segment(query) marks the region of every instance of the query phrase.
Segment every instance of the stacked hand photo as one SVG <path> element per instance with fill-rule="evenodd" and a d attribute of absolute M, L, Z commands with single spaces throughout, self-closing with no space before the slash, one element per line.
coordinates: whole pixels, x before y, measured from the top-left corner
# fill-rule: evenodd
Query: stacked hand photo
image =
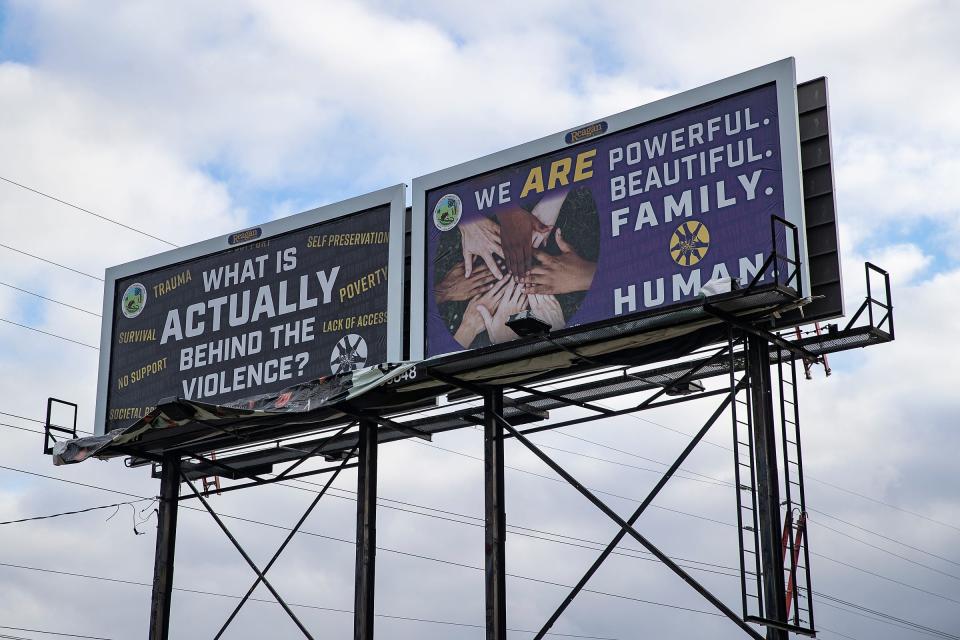
<path fill-rule="evenodd" d="M 577 224 L 567 224 L 576 214 L 557 220 L 570 191 L 563 190 L 545 196 L 529 211 L 517 206 L 497 212 L 493 217 L 481 217 L 462 223 L 448 233 L 459 234 L 460 253 L 445 274 L 438 271 L 434 294 L 438 307 L 450 309 L 451 303 L 462 309 L 462 313 L 448 313 L 449 327 L 457 343 L 467 349 L 481 338 L 480 343 L 498 344 L 518 337 L 505 323 L 512 315 L 527 309 L 550 325 L 552 331 L 564 328 L 571 308 L 565 316 L 564 306 L 558 298 L 568 294 L 581 294 L 589 289 L 596 269 L 596 255 L 589 260 L 577 246 L 593 238 L 567 238 L 562 227 L 567 226 L 576 233 Z M 586 217 L 591 219 L 596 227 L 595 211 L 589 211 Z"/>

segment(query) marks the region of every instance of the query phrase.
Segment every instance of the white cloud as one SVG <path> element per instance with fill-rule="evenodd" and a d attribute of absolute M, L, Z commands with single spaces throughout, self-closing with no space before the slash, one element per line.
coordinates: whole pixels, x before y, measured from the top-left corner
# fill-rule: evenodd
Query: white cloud
<path fill-rule="evenodd" d="M 893 273 L 898 340 L 887 346 L 833 357 L 834 377 L 803 385 L 808 473 L 947 522 L 960 523 L 952 452 L 956 450 L 951 342 L 960 272 L 942 263 L 951 248 L 919 232 L 938 224 L 935 237 L 956 235 L 957 88 L 947 81 L 957 70 L 956 7 L 931 2 L 799 5 L 690 3 L 670 5 L 535 3 L 377 5 L 279 2 L 102 5 L 14 2 L 9 23 L 34 50 L 29 63 L 0 65 L 0 173 L 178 243 L 193 241 L 283 213 L 358 193 L 518 143 L 787 55 L 797 55 L 801 78 L 830 75 L 848 299 L 862 300 L 862 259 L 872 259 Z M 129 638 L 141 634 L 147 620 L 148 589 L 0 568 L 0 621 L 61 630 L 76 619 L 79 632 Z M 153 535 L 133 537 L 127 510 L 107 523 L 96 514 L 0 528 L 1 561 L 150 581 Z M 6 243 L 91 273 L 164 247 L 14 187 L 0 183 L 0 230 Z M 39 417 L 47 394 L 80 402 L 80 425 L 90 425 L 97 356 L 93 351 L 0 325 L 1 411 Z M 481 573 L 381 551 L 378 612 L 475 623 L 483 621 Z M 381 494 L 477 517 L 482 511 L 481 463 L 410 442 L 382 448 Z M 586 594 L 565 616 L 557 630 L 623 637 L 650 635 L 741 637 L 727 621 L 692 615 L 680 618 L 648 605 Z M 275 570 L 280 591 L 299 602 L 351 609 L 353 547 L 304 535 Z M 508 470 L 510 522 L 599 541 L 614 530 L 564 485 Z M 236 594 L 252 575 L 203 514 L 183 512 L 176 584 Z M 957 618 L 953 606 L 819 559 L 814 562 L 816 588 L 949 630 Z M 482 529 L 384 508 L 379 515 L 382 546 L 481 566 Z M 956 531 L 809 482 L 811 505 L 952 558 Z M 643 520 L 643 530 L 668 552 L 727 565 L 736 564 L 733 529 L 654 508 Z M 39 436 L 5 429 L 3 464 L 151 496 L 157 483 L 115 461 L 54 470 L 39 454 Z M 1 470 L 0 520 L 114 501 L 110 494 Z M 1 250 L 4 279 L 58 299 L 99 311 L 101 284 Z M 705 607 L 678 579 L 641 560 L 618 558 L 597 577 L 596 588 L 638 597 Z M 593 552 L 512 535 L 508 553 L 515 572 L 570 583 L 592 559 Z M 97 320 L 0 288 L 0 316 L 92 343 L 98 342 Z M 949 595 L 953 582 L 825 531 L 815 531 L 813 549 Z M 648 457 L 669 461 L 684 440 L 643 421 L 625 418 L 570 431 Z M 310 494 L 276 487 L 216 497 L 217 509 L 272 522 L 293 523 Z M 555 453 L 591 486 L 637 499 L 657 480 L 648 472 Z M 655 503 L 730 522 L 734 503 L 729 490 L 680 480 Z M 233 602 L 178 592 L 173 613 L 179 638 L 215 630 Z M 541 623 L 565 591 L 512 579 L 510 625 L 530 629 Z M 262 637 L 294 630 L 277 606 L 255 603 L 236 624 L 235 637 Z M 353 502 L 325 498 L 307 529 L 342 538 L 353 537 Z M 822 608 L 817 617 L 827 626 L 857 637 L 897 638 L 899 631 Z M 284 532 L 227 520 L 259 561 L 271 554 Z M 380 634 L 393 638 L 453 638 L 448 627 L 379 619 Z M 693 455 L 691 469 L 728 478 L 729 452 L 709 445 Z M 691 432 L 712 407 L 689 407 L 643 416 Z M 542 436 L 546 444 L 640 466 L 657 465 L 557 436 Z M 350 617 L 337 613 L 297 610 L 335 638 L 349 635 Z M 437 438 L 440 446 L 480 455 L 479 435 L 468 429 Z M 706 575 L 728 602 L 736 602 L 736 580 Z M 509 464 L 550 474 L 511 444 Z M 857 537 L 936 563 L 855 530 Z M 622 513 L 633 509 L 632 501 L 605 496 Z M 730 439 L 723 421 L 711 437 L 723 445 Z M 352 489 L 352 475 L 336 484 Z"/>

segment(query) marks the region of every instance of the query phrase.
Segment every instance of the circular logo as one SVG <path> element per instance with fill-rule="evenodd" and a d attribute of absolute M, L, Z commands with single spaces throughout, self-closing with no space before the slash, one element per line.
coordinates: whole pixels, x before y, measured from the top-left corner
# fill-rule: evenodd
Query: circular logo
<path fill-rule="evenodd" d="M 127 318 L 131 319 L 137 317 L 141 312 L 145 306 L 147 301 L 147 291 L 145 286 L 140 283 L 135 283 L 128 286 L 121 300 L 121 306 L 123 315 Z"/>
<path fill-rule="evenodd" d="M 339 340 L 332 351 L 330 360 L 331 364 L 332 374 L 338 374 L 353 371 L 363 367 L 365 364 L 367 356 L 367 346 L 364 340 L 360 335 L 354 334 L 348 334 Z"/>
<path fill-rule="evenodd" d="M 433 220 L 436 228 L 442 231 L 447 231 L 455 227 L 460 220 L 462 213 L 462 203 L 460 198 L 454 194 L 446 194 L 439 200 L 434 209 L 433 214 Z"/>
<path fill-rule="evenodd" d="M 700 221 L 689 221 L 681 224 L 672 235 L 670 242 L 670 254 L 674 261 L 681 266 L 691 266 L 696 264 L 704 258 L 709 250 L 710 238 L 708 230 Z"/>

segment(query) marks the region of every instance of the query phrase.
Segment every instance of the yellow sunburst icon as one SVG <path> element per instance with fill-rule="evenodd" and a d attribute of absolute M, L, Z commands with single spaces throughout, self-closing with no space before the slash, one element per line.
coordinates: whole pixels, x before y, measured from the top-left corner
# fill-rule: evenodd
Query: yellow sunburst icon
<path fill-rule="evenodd" d="M 672 235 L 670 242 L 670 254 L 674 261 L 681 266 L 691 266 L 696 264 L 705 257 L 709 249 L 710 239 L 707 227 L 698 221 L 689 221 L 681 224 Z"/>

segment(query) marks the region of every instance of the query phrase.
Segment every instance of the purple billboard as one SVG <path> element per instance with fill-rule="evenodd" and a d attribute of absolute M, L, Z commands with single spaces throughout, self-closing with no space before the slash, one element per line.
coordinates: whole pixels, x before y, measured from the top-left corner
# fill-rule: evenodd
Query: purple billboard
<path fill-rule="evenodd" d="M 776 81 L 768 82 L 629 126 L 612 126 L 605 120 L 565 133 L 562 148 L 448 182 L 422 186 L 423 227 L 414 230 L 423 234 L 424 333 L 426 357 L 507 342 L 518 337 L 505 323 L 510 316 L 527 308 L 555 331 L 662 309 L 694 300 L 709 281 L 749 283 L 759 274 L 761 284 L 772 282 L 772 273 L 760 273 L 773 248 L 771 216 L 796 219 L 795 144 L 783 145 L 784 133 L 796 128 L 795 102 L 789 114 L 782 113 L 782 94 Z M 778 251 L 787 252 L 786 239 L 778 237 Z"/>

